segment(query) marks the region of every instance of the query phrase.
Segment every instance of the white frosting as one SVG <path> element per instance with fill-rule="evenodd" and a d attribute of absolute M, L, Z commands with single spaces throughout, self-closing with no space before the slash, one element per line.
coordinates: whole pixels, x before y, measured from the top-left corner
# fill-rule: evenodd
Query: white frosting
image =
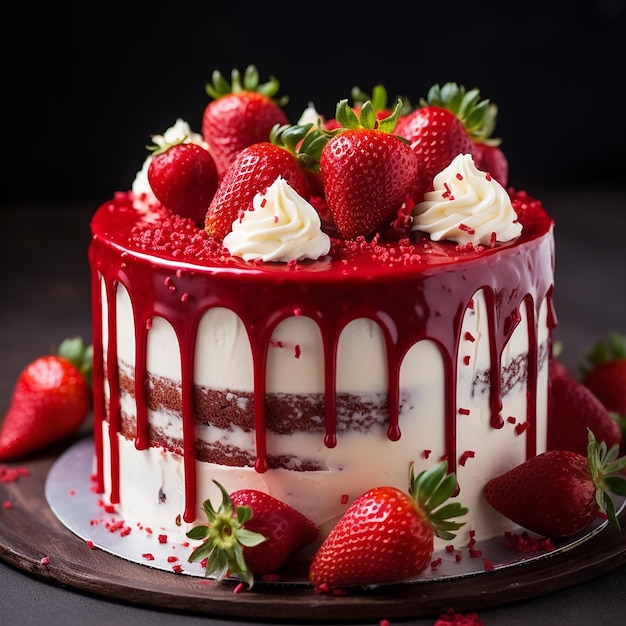
<path fill-rule="evenodd" d="M 187 122 L 179 117 L 174 124 L 161 135 L 154 135 L 150 137 L 154 144 L 160 147 L 166 144 L 170 144 L 184 139 L 184 143 L 194 143 L 203 147 L 208 150 L 208 145 L 203 139 L 201 134 L 193 132 Z M 132 185 L 132 190 L 135 197 L 135 204 L 136 208 L 142 207 L 146 204 L 155 203 L 156 199 L 149 183 L 147 174 L 150 163 L 153 157 L 151 152 L 145 159 L 141 169 L 136 175 Z"/>
<path fill-rule="evenodd" d="M 520 236 L 522 229 L 508 194 L 501 184 L 484 172 L 477 169 L 470 154 L 459 154 L 450 164 L 435 177 L 433 182 L 434 190 L 426 193 L 424 201 L 418 204 L 413 210 L 413 223 L 412 230 L 427 232 L 433 240 L 453 240 L 460 244 L 489 245 L 495 232 L 495 241 L 506 242 Z"/>
<path fill-rule="evenodd" d="M 330 239 L 321 229 L 321 221 L 319 215 L 313 206 L 296 192 L 280 175 L 268 188 L 264 194 L 258 193 L 253 200 L 253 208 L 244 212 L 242 216 L 233 222 L 232 230 L 224 239 L 224 245 L 232 255 L 242 258 L 247 261 L 255 260 L 288 262 L 296 260 L 311 259 L 315 260 L 327 254 L 330 249 Z"/>
<path fill-rule="evenodd" d="M 281 468 L 259 473 L 252 467 L 236 467 L 196 461 L 196 519 L 203 520 L 202 501 L 209 497 L 215 505 L 221 498 L 212 480 L 220 482 L 229 492 L 244 487 L 261 489 L 296 508 L 328 531 L 357 495 L 384 482 L 406 490 L 408 469 L 413 462 L 418 473 L 446 454 L 445 362 L 435 342 L 423 340 L 412 346 L 403 359 L 399 373 L 402 402 L 398 419 L 402 435 L 398 441 L 388 440 L 383 426 L 374 424 L 366 431 L 339 431 L 338 445 L 330 449 L 323 443 L 323 430 L 284 435 L 267 430 L 267 453 L 312 461 L 324 469 L 317 471 L 293 471 Z M 476 378 L 492 366 L 489 338 L 489 307 L 482 289 L 473 299 L 473 307 L 464 310 L 457 364 L 456 402 L 459 407 L 472 407 L 469 414 L 458 414 L 456 422 L 458 501 L 470 509 L 453 545 L 460 547 L 466 545 L 473 530 L 477 541 L 500 535 L 514 526 L 496 512 L 485 501 L 481 491 L 487 480 L 524 461 L 529 437 L 536 437 L 537 453 L 546 450 L 548 367 L 545 359 L 539 369 L 536 436 L 532 429 L 519 433 L 517 427 L 527 413 L 528 394 L 525 378 L 519 380 L 502 398 L 503 428 L 492 428 L 489 390 L 475 385 Z M 160 448 L 137 450 L 133 442 L 119 436 L 120 474 L 120 511 L 124 518 L 183 540 L 187 525 L 179 525 L 185 502 L 183 458 Z M 249 340 L 242 321 L 232 311 L 222 308 L 207 311 L 197 329 L 194 382 L 201 387 L 230 390 L 233 403 L 252 391 L 253 366 Z M 267 392 L 277 394 L 324 394 L 322 333 L 312 319 L 296 315 L 281 322 L 272 333 L 268 358 Z M 337 394 L 354 394 L 367 402 L 386 397 L 388 390 L 385 341 L 381 328 L 371 319 L 360 318 L 347 325 L 340 335 L 337 359 Z M 175 332 L 165 319 L 155 318 L 148 337 L 147 368 L 154 377 L 170 378 L 177 387 L 181 384 L 180 348 Z M 131 301 L 122 285 L 116 291 L 118 355 L 122 374 L 130 376 L 135 362 L 134 319 Z M 240 449 L 254 456 L 256 449 L 254 434 L 233 426 L 197 426 L 196 437 L 203 441 Z M 502 354 L 502 368 L 507 368 L 527 355 L 530 322 L 526 307 L 520 307 L 520 320 Z M 181 417 L 163 407 L 148 408 L 149 423 L 174 439 L 182 437 Z M 543 300 L 537 321 L 537 342 L 546 345 L 549 335 L 547 301 Z M 135 420 L 136 400 L 122 389 L 119 397 L 125 414 Z M 107 350 L 108 305 L 103 291 L 103 350 Z M 111 474 L 110 457 L 107 453 L 103 476 L 108 481 Z M 103 440 L 107 449 L 111 442 L 105 420 Z M 469 450 L 475 455 L 462 462 L 462 456 Z M 167 499 L 159 501 L 159 493 L 167 493 Z M 437 541 L 439 548 L 450 542 Z"/>

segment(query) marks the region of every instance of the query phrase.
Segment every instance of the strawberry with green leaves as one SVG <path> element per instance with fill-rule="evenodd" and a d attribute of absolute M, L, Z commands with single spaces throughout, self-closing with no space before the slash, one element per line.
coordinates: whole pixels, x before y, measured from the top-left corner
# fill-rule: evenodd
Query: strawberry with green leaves
<path fill-rule="evenodd" d="M 232 70 L 230 83 L 218 70 L 213 72 L 212 83 L 206 86 L 207 94 L 214 99 L 205 108 L 202 121 L 202 136 L 208 144 L 215 160 L 219 177 L 223 176 L 234 160 L 237 154 L 244 148 L 255 143 L 269 141 L 270 131 L 276 125 L 287 125 L 289 120 L 281 107 L 286 103 L 286 97 L 277 101 L 274 97 L 280 86 L 278 80 L 272 76 L 266 83 L 260 83 L 258 71 L 255 66 L 251 65 L 246 68 L 242 79 L 240 72 L 236 69 Z"/>
<path fill-rule="evenodd" d="M 272 496 L 255 489 L 242 489 L 229 494 L 218 482 L 214 481 L 222 493 L 222 502 L 216 511 L 208 499 L 202 504 L 208 521 L 207 525 L 198 525 L 186 533 L 189 538 L 203 542 L 194 549 L 189 558 L 190 562 L 206 561 L 204 574 L 219 581 L 233 575 L 252 588 L 255 575 L 274 573 L 294 554 L 317 538 L 319 531 L 317 525 L 292 507 Z"/>
<path fill-rule="evenodd" d="M 251 209 L 253 199 L 257 193 L 264 193 L 279 175 L 301 196 L 308 200 L 311 193 L 311 187 L 308 169 L 317 167 L 319 153 L 326 139 L 313 129 L 311 124 L 304 125 L 287 125 L 273 128 L 270 134 L 270 141 L 256 143 L 241 150 L 223 177 L 209 206 L 205 219 L 205 230 L 209 236 L 222 239 L 231 231 L 233 222 L 242 216 L 244 211 Z"/>
<path fill-rule="evenodd" d="M 323 589 L 350 586 L 361 586 L 401 581 L 418 575 L 428 566 L 434 549 L 434 535 L 447 540 L 455 536 L 453 532 L 464 524 L 449 519 L 466 515 L 467 510 L 457 502 L 446 502 L 457 488 L 456 476 L 448 471 L 447 462 L 443 461 L 415 476 L 411 467 L 408 493 L 395 487 L 383 486 L 371 489 L 356 498 L 316 552 L 309 569 L 309 579 L 316 588 Z"/>
<path fill-rule="evenodd" d="M 608 334 L 607 340 L 598 342 L 588 354 L 582 368 L 583 375 L 581 382 L 592 391 L 612 415 L 620 427 L 622 434 L 621 454 L 626 454 L 626 336 L 616 332 Z"/>
<path fill-rule="evenodd" d="M 424 193 L 431 190 L 434 177 L 446 167 L 458 154 L 473 154 L 477 168 L 487 172 L 506 187 L 508 172 L 508 167 L 505 159 L 498 146 L 499 140 L 490 137 L 495 125 L 496 107 L 487 100 L 481 100 L 478 89 L 466 91 L 464 87 L 451 82 L 442 86 L 434 85 L 429 91 L 426 99 L 422 99 L 419 107 L 399 118 L 395 132 L 408 140 L 419 158 L 419 169 L 414 186 L 414 200 L 417 204 L 422 201 Z"/>
<path fill-rule="evenodd" d="M 61 343 L 57 353 L 38 357 L 28 364 L 18 376 L 0 433 L 0 460 L 14 460 L 39 451 L 66 438 L 77 430 L 85 420 L 92 406 L 91 375 L 92 347 L 85 347 L 81 339 L 71 338 Z"/>
<path fill-rule="evenodd" d="M 379 121 L 371 101 L 365 101 L 358 117 L 348 105 L 347 99 L 337 104 L 336 118 L 340 125 L 333 133 L 321 152 L 319 164 L 324 188 L 325 200 L 339 234 L 346 239 L 354 239 L 360 236 L 368 237 L 388 227 L 406 202 L 408 194 L 418 171 L 417 155 L 406 142 L 393 133 L 403 103 L 399 99 L 392 114 Z"/>
<path fill-rule="evenodd" d="M 213 158 L 209 152 L 201 146 L 194 143 L 187 143 L 184 138 L 177 142 L 154 147 L 147 174 L 150 185 L 159 202 L 178 215 L 193 219 L 199 227 L 203 226 L 207 210 L 218 186 L 218 178 L 217 169 Z"/>
<path fill-rule="evenodd" d="M 526 529 L 541 535 L 554 538 L 571 536 L 586 529 L 600 513 L 605 514 L 610 524 L 619 529 L 619 522 L 610 493 L 622 496 L 626 495 L 626 479 L 622 472 L 626 469 L 626 457 L 618 458 L 618 446 L 607 447 L 604 442 L 598 443 L 593 433 L 589 430 L 587 456 L 567 450 L 551 450 L 531 458 L 503 474 L 490 480 L 484 488 L 484 495 L 488 503 L 502 515 Z"/>

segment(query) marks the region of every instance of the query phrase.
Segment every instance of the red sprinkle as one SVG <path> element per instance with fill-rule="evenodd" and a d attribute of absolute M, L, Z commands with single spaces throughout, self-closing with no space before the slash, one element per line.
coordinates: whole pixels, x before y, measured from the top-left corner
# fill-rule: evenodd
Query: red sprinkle
<path fill-rule="evenodd" d="M 240 582 L 234 589 L 234 593 L 236 594 L 240 593 L 245 590 L 244 584 Z"/>
<path fill-rule="evenodd" d="M 511 424 L 515 424 L 516 422 L 516 418 L 513 416 L 508 416 L 507 418 L 507 422 Z"/>
<path fill-rule="evenodd" d="M 41 558 L 40 563 L 42 565 L 48 565 L 50 562 L 50 558 L 49 556 L 45 556 Z"/>
<path fill-rule="evenodd" d="M 3 503 L 3 507 L 5 510 L 9 510 L 12 509 L 13 505 L 12 502 L 11 502 L 7 500 Z"/>
<path fill-rule="evenodd" d="M 143 553 L 141 557 L 149 561 L 154 561 L 155 559 L 154 555 L 150 553 Z"/>
<path fill-rule="evenodd" d="M 426 460 L 427 459 L 429 458 L 431 453 L 432 453 L 432 450 L 428 449 L 425 449 L 423 452 L 423 456 Z"/>
<path fill-rule="evenodd" d="M 88 548 L 93 550 L 97 548 L 96 547 L 92 540 L 86 540 L 85 543 L 86 544 Z"/>
<path fill-rule="evenodd" d="M 294 353 L 294 357 L 297 359 L 299 359 L 301 355 L 301 349 L 299 344 L 296 344 L 295 347 Z"/>
<path fill-rule="evenodd" d="M 467 460 L 475 457 L 475 452 L 471 450 L 468 450 L 463 452 L 459 460 L 459 463 L 461 466 L 465 466 Z"/>
<path fill-rule="evenodd" d="M 475 338 L 469 331 L 465 333 L 465 339 L 471 342 L 475 342 Z"/>
<path fill-rule="evenodd" d="M 524 433 L 526 430 L 530 428 L 530 426 L 529 422 L 524 422 L 516 424 L 515 429 L 516 435 L 520 435 Z"/>
<path fill-rule="evenodd" d="M 445 613 L 441 614 L 438 619 L 434 622 L 433 626 L 484 626 L 484 621 L 480 619 L 477 613 L 470 613 L 464 614 L 456 613 L 453 608 L 448 608 Z"/>
<path fill-rule="evenodd" d="M 470 409 L 464 408 L 459 408 L 458 411 L 459 414 L 464 415 L 470 415 Z"/>
<path fill-rule="evenodd" d="M 471 358 L 469 355 L 465 355 L 463 358 L 463 362 L 466 366 L 470 365 Z"/>
<path fill-rule="evenodd" d="M 167 542 L 167 535 L 163 534 L 159 534 L 161 535 L 158 535 L 158 542 L 162 544 L 168 543 Z"/>
<path fill-rule="evenodd" d="M 341 504 L 346 505 L 349 499 L 349 498 L 348 494 L 342 494 L 341 499 Z"/>
<path fill-rule="evenodd" d="M 459 230 L 466 232 L 470 234 L 474 234 L 475 232 L 475 230 L 469 226 L 465 224 L 461 223 L 459 226 Z"/>
<path fill-rule="evenodd" d="M 485 559 L 484 562 L 484 570 L 486 571 L 490 571 L 494 570 L 494 567 L 492 563 L 487 559 Z"/>
<path fill-rule="evenodd" d="M 30 473 L 28 469 L 24 467 L 10 467 L 6 465 L 0 465 L 0 483 L 6 483 L 15 482 L 19 478 L 23 476 L 28 476 Z"/>

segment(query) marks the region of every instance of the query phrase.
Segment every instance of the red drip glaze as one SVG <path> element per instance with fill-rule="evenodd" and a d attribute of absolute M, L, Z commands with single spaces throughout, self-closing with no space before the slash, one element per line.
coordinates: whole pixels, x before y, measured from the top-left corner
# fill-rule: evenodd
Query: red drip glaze
<path fill-rule="evenodd" d="M 115 290 L 119 282 L 128 290 L 135 318 L 136 347 L 137 449 L 147 447 L 145 392 L 147 326 L 156 315 L 170 322 L 179 342 L 183 396 L 183 422 L 186 504 L 184 519 L 189 522 L 195 519 L 195 474 L 193 396 L 195 335 L 202 316 L 210 307 L 227 307 L 239 316 L 249 334 L 254 366 L 254 404 L 256 439 L 256 472 L 267 471 L 264 403 L 267 353 L 274 327 L 295 313 L 310 317 L 320 328 L 324 350 L 326 425 L 323 443 L 330 448 L 337 444 L 335 413 L 337 347 L 342 330 L 352 320 L 366 316 L 379 324 L 386 344 L 388 376 L 388 436 L 393 442 L 401 437 L 398 421 L 400 366 L 409 349 L 420 340 L 431 339 L 441 351 L 445 376 L 445 455 L 453 472 L 456 468 L 456 394 L 457 366 L 463 317 L 477 291 L 483 288 L 488 309 L 491 358 L 491 423 L 495 429 L 503 426 L 500 369 L 502 351 L 520 320 L 519 307 L 526 306 L 529 330 L 528 407 L 527 456 L 533 456 L 536 449 L 537 327 L 540 305 L 548 298 L 548 329 L 557 324 L 552 307 L 554 259 L 553 224 L 538 202 L 523 196 L 531 205 L 522 235 L 514 242 L 478 250 L 459 250 L 455 243 L 422 241 L 371 245 L 361 242 L 334 242 L 329 259 L 292 265 L 246 263 L 228 256 L 187 221 L 171 216 L 164 208 L 155 209 L 152 222 L 133 208 L 130 194 L 119 194 L 101 207 L 92 220 L 91 262 L 94 318 L 94 364 L 95 422 L 98 487 L 103 491 L 101 422 L 108 417 L 110 426 L 112 502 L 119 498 L 119 465 L 117 439 L 120 419 L 117 372 Z M 101 279 L 105 286 L 109 305 L 107 376 L 111 394 L 107 413 L 102 382 L 102 326 L 99 322 Z M 169 246 L 166 236 L 170 230 L 175 231 L 179 247 Z"/>

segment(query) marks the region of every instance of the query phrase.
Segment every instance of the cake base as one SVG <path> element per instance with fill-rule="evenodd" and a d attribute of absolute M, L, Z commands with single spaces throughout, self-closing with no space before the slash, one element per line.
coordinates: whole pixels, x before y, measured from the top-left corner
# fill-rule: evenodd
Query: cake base
<path fill-rule="evenodd" d="M 93 440 L 87 438 L 75 444 L 59 457 L 50 470 L 45 485 L 45 496 L 52 511 L 65 526 L 89 545 L 131 562 L 169 572 L 204 578 L 204 570 L 200 564 L 188 562 L 188 558 L 196 542 L 174 542 L 156 529 L 134 528 L 127 525 L 117 512 L 104 507 L 99 494 L 95 493 L 89 479 L 93 462 Z M 598 519 L 588 530 L 573 537 L 555 542 L 555 550 L 521 553 L 506 547 L 504 536 L 476 543 L 471 554 L 466 547 L 449 553 L 445 550 L 435 551 L 431 560 L 434 565 L 416 578 L 405 580 L 402 584 L 417 584 L 458 580 L 465 577 L 478 576 L 482 579 L 496 571 L 512 568 L 547 559 L 577 547 L 604 530 L 608 522 Z M 307 579 L 308 558 L 292 562 L 289 568 L 281 572 L 277 580 L 258 580 L 257 586 L 310 586 Z M 618 501 L 618 510 L 625 508 L 624 499 Z M 380 585 L 379 589 L 396 585 Z"/>
<path fill-rule="evenodd" d="M 233 593 L 237 583 L 214 584 L 203 578 L 179 575 L 138 564 L 98 549 L 90 550 L 82 539 L 66 528 L 48 505 L 45 492 L 59 461 L 54 454 L 35 458 L 23 464 L 30 474 L 13 483 L 0 484 L 0 500 L 14 505 L 0 517 L 0 558 L 28 574 L 105 599 L 178 612 L 236 618 L 272 623 L 281 620 L 315 623 L 321 620 L 345 621 L 405 618 L 436 615 L 451 605 L 458 611 L 476 611 L 541 596 L 577 584 L 626 565 L 626 534 L 605 526 L 568 550 L 561 549 L 542 558 L 480 574 L 415 584 L 390 585 L 342 596 L 317 595 L 306 585 L 261 584 L 243 593 Z M 77 444 L 85 452 L 92 445 L 90 437 Z M 85 475 L 75 477 L 75 482 L 89 483 L 87 468 Z M 626 523 L 626 513 L 622 504 L 620 518 L 623 527 Z M 65 492 L 70 499 L 74 485 Z M 75 454 L 73 446 L 66 454 Z M 89 492 L 90 484 L 83 486 Z"/>

